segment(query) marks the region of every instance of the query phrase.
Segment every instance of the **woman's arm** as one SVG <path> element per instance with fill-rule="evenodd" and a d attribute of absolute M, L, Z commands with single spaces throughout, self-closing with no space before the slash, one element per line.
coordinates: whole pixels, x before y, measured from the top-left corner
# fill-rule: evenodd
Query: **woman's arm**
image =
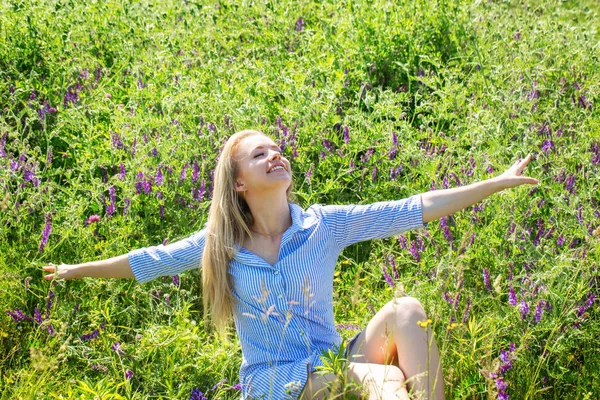
<path fill-rule="evenodd" d="M 51 264 L 43 267 L 43 270 L 51 274 L 45 275 L 43 279 L 50 280 L 54 279 L 55 273 L 57 269 L 57 279 L 77 279 L 86 277 L 103 278 L 135 278 L 128 260 L 128 255 L 126 254 L 104 260 L 88 262 L 87 263 L 71 265 L 66 264 L 62 264 L 58 266 Z"/>
<path fill-rule="evenodd" d="M 463 209 L 480 201 L 494 193 L 523 184 L 539 184 L 539 180 L 520 175 L 530 159 L 530 153 L 525 159 L 517 161 L 514 165 L 502 174 L 496 177 L 461 187 L 427 192 L 421 194 L 423 218 L 424 223 L 446 216 Z"/>

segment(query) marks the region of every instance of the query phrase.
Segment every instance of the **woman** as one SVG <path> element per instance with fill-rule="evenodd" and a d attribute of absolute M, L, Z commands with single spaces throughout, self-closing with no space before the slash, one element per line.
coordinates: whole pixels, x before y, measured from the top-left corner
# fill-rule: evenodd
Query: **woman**
<path fill-rule="evenodd" d="M 536 184 L 536 179 L 519 176 L 531 157 L 518 162 L 500 176 L 464 187 L 428 192 L 405 199 L 362 205 L 313 205 L 305 210 L 293 202 L 291 165 L 272 139 L 260 131 L 246 130 L 232 135 L 223 148 L 216 167 L 214 190 L 206 226 L 198 232 L 178 242 L 134 250 L 127 254 L 102 261 L 75 265 L 45 266 L 44 270 L 54 273 L 44 277 L 68 279 L 86 277 L 136 278 L 141 284 L 163 275 L 171 275 L 200 266 L 202 272 L 204 308 L 216 328 L 222 332 L 233 318 L 243 352 L 240 376 L 243 398 L 287 398 L 320 399 L 329 397 L 336 376 L 316 374 L 314 366 L 321 365 L 320 353 L 343 342 L 334 325 L 332 298 L 333 273 L 338 256 L 345 247 L 361 241 L 392 236 L 414 228 L 427 227 L 428 222 L 467 207 L 498 191 L 525 183 Z M 424 398 L 444 399 L 442 370 L 437 347 L 430 329 L 419 326 L 418 322 L 427 319 L 421 304 L 414 298 L 405 297 L 390 301 L 374 316 L 365 329 L 352 339 L 346 348 L 347 375 L 358 387 L 354 393 L 372 399 L 409 399 L 407 390 L 424 394 Z"/>

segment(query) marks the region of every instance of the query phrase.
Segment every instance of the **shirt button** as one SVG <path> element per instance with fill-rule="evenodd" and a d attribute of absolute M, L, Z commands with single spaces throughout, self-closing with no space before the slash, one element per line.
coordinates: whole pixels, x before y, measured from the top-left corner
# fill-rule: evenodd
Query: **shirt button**
<path fill-rule="evenodd" d="M 279 274 L 279 272 L 280 271 L 276 270 L 274 272 L 275 275 Z"/>

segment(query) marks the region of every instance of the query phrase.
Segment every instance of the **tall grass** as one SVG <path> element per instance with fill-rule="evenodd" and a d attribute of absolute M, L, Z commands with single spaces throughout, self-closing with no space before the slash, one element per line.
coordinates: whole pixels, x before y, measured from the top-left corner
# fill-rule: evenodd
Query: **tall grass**
<path fill-rule="evenodd" d="M 497 175 L 530 151 L 535 155 L 526 172 L 542 182 L 537 189 L 520 187 L 491 196 L 475 206 L 430 224 L 430 229 L 350 246 L 341 254 L 334 283 L 336 321 L 364 327 L 377 309 L 396 295 L 409 294 L 424 303 L 440 347 L 448 399 L 494 398 L 506 393 L 513 398 L 596 398 L 600 394 L 598 295 L 599 137 L 598 7 L 595 0 L 541 2 L 434 0 L 393 1 L 280 2 L 79 2 L 49 1 L 5 1 L 0 6 L 0 250 L 2 322 L 0 326 L 0 398 L 187 398 L 199 390 L 211 398 L 235 398 L 241 354 L 238 341 L 224 342 L 203 329 L 199 270 L 183 273 L 178 284 L 168 276 L 140 286 L 134 281 L 91 279 L 43 282 L 41 267 L 49 262 L 72 264 L 115 256 L 142 247 L 180 239 L 200 229 L 206 220 L 217 156 L 228 135 L 245 128 L 260 129 L 278 139 L 293 167 L 299 205 L 365 203 L 403 198 L 421 192 L 465 185 Z M 339 326 L 345 339 L 356 332 Z M 328 355 L 332 371 L 341 362 Z M 98 222 L 84 223 L 92 214 L 101 216 Z M 391 285 L 385 281 L 382 268 L 392 277 Z"/>

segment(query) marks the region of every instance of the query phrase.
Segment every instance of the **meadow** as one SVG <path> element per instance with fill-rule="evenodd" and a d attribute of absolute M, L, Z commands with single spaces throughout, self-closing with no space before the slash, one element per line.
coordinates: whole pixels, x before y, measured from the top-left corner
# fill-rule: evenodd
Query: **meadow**
<path fill-rule="evenodd" d="M 237 399 L 241 351 L 233 330 L 228 341 L 204 327 L 199 269 L 139 285 L 135 280 L 91 279 L 44 281 L 41 267 L 50 263 L 76 264 L 121 255 L 134 249 L 179 240 L 202 228 L 208 215 L 216 157 L 229 135 L 243 129 L 259 129 L 275 138 L 292 164 L 296 199 L 305 210 L 312 204 L 364 204 L 466 185 L 498 175 L 530 152 L 534 156 L 523 174 L 538 179 L 541 184 L 504 190 L 469 208 L 399 236 L 359 243 L 346 248 L 339 258 L 334 286 L 336 323 L 343 338 L 351 338 L 390 298 L 407 294 L 423 302 L 441 351 L 447 399 L 600 399 L 600 314 L 598 309 L 600 230 L 600 117 L 598 106 L 600 90 L 598 0 L 548 1 L 385 0 L 355 1 L 140 1 L 4 0 L 0 6 L 0 399 Z M 341 366 L 338 353 L 324 354 L 331 372 Z"/>

